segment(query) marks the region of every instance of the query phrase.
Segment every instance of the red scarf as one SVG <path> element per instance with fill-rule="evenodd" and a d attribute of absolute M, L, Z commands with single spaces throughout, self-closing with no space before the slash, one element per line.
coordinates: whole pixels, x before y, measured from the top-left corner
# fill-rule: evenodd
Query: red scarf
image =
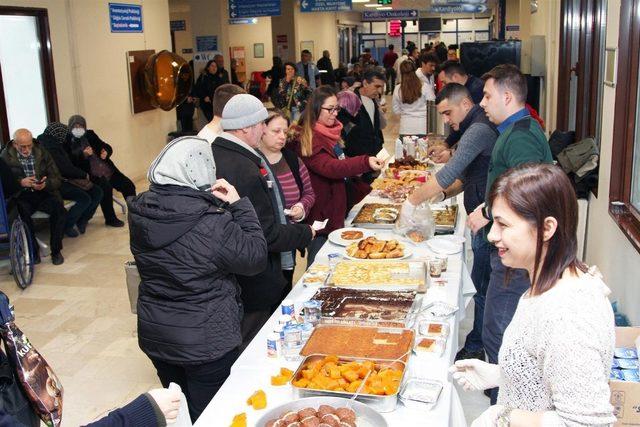
<path fill-rule="evenodd" d="M 314 131 L 332 140 L 332 141 L 337 142 L 341 137 L 341 131 L 343 127 L 342 123 L 339 121 L 337 119 L 333 127 L 328 127 L 319 122 L 314 125 Z"/>

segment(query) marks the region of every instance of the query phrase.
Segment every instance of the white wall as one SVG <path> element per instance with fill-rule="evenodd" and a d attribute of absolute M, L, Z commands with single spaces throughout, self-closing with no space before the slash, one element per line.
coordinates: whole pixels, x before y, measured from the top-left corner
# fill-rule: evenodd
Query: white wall
<path fill-rule="evenodd" d="M 165 144 L 167 133 L 175 128 L 175 111 L 165 112 L 159 109 L 135 115 L 131 113 L 128 81 L 126 51 L 147 49 L 170 50 L 169 14 L 167 0 L 129 0 L 143 6 L 144 33 L 112 34 L 109 27 L 108 0 L 0 0 L 1 5 L 47 8 L 48 10 L 60 120 L 65 123 L 71 114 L 81 114 L 87 119 L 88 127 L 95 130 L 100 137 L 114 147 L 114 161 L 124 173 L 135 179 L 145 177 L 148 166 Z"/>
<path fill-rule="evenodd" d="M 613 126 L 615 98 L 615 89 L 604 85 L 603 100 L 600 166 L 598 197 L 590 199 L 586 249 L 586 261 L 590 264 L 597 265 L 603 273 L 606 282 L 613 291 L 611 299 L 620 301 L 622 311 L 628 315 L 633 324 L 640 325 L 640 310 L 638 310 L 640 299 L 640 288 L 637 281 L 640 276 L 640 254 L 631 244 L 620 230 L 608 213 L 609 190 L 611 170 Z M 607 46 L 618 46 L 618 39 L 621 0 L 609 0 L 607 16 Z M 622 85 L 626 82 L 617 82 Z"/>

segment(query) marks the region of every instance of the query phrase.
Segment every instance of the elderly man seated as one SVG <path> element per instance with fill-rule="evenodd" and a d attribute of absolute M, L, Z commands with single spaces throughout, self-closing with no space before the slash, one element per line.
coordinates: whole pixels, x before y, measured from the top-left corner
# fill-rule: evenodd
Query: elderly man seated
<path fill-rule="evenodd" d="M 31 215 L 36 211 L 41 211 L 49 214 L 51 259 L 54 265 L 62 264 L 64 259 L 61 253 L 66 211 L 58 191 L 61 184 L 61 179 L 57 168 L 50 154 L 39 146 L 34 144 L 34 140 L 30 131 L 26 129 L 18 129 L 13 136 L 13 142 L 3 152 L 1 156 L 22 189 L 15 197 L 15 203 L 22 218 L 30 230 L 34 230 Z M 39 250 L 34 233 L 32 233 L 36 264 L 40 261 Z"/>

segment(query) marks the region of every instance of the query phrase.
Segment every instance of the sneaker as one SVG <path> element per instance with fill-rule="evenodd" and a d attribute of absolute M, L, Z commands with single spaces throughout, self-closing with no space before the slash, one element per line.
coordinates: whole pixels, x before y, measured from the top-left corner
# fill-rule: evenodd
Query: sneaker
<path fill-rule="evenodd" d="M 463 348 L 456 354 L 455 361 L 466 359 L 478 359 L 484 361 L 485 359 L 485 354 L 484 350 L 474 351 L 469 351 L 465 348 Z"/>
<path fill-rule="evenodd" d="M 74 238 L 79 236 L 79 232 L 77 231 L 76 231 L 75 227 L 72 227 L 64 231 L 64 233 L 67 237 Z"/>
<path fill-rule="evenodd" d="M 112 220 L 106 221 L 105 225 L 112 227 L 124 227 L 124 222 L 116 218 L 115 218 Z"/>
<path fill-rule="evenodd" d="M 64 258 L 61 253 L 56 253 L 58 254 L 51 254 L 51 258 L 53 266 L 54 265 L 60 265 L 64 263 Z"/>

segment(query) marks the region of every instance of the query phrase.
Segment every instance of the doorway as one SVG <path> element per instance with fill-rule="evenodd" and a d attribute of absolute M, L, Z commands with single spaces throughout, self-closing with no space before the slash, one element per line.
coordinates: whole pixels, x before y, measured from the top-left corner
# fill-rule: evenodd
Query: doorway
<path fill-rule="evenodd" d="M 557 128 L 564 131 L 571 130 L 576 131 L 576 141 L 588 137 L 593 137 L 599 146 L 601 113 L 604 46 L 606 34 L 606 20 L 607 0 L 568 0 L 561 3 L 560 51 L 558 85 Z"/>
<path fill-rule="evenodd" d="M 14 131 L 20 128 L 27 128 L 36 136 L 42 132 L 48 123 L 58 120 L 58 110 L 47 9 L 38 8 L 0 7 L 0 27 L 3 35 L 0 39 L 0 142 L 3 146 L 9 141 Z"/>

